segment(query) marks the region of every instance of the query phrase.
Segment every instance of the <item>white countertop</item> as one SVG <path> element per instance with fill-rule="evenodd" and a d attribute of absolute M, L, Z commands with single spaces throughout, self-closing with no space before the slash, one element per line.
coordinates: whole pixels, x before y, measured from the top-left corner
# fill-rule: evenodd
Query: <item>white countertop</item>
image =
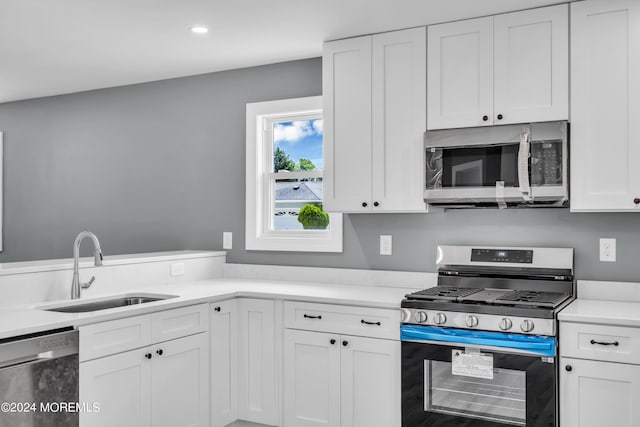
<path fill-rule="evenodd" d="M 558 314 L 558 319 L 562 321 L 578 323 L 583 323 L 613 325 L 636 327 L 640 327 L 640 302 L 634 302 L 610 301 L 604 300 L 577 299 Z"/>
<path fill-rule="evenodd" d="M 343 285 L 316 283 L 308 283 L 231 278 L 219 278 L 175 285 L 168 285 L 130 290 L 125 294 L 170 294 L 178 297 L 155 302 L 85 313 L 64 313 L 42 310 L 41 307 L 57 307 L 71 304 L 70 300 L 62 301 L 44 302 L 39 304 L 5 309 L 0 309 L 0 339 L 71 326 L 75 327 L 84 325 L 206 302 L 213 302 L 238 297 L 281 299 L 363 306 L 381 308 L 398 309 L 405 294 L 417 290 L 413 288 Z M 109 299 L 109 297 L 95 298 L 77 300 L 73 302 L 89 302 Z"/>
<path fill-rule="evenodd" d="M 558 320 L 566 322 L 583 323 L 640 327 L 640 283 L 592 281 L 580 280 L 577 285 L 577 292 L 578 298 L 558 314 Z"/>

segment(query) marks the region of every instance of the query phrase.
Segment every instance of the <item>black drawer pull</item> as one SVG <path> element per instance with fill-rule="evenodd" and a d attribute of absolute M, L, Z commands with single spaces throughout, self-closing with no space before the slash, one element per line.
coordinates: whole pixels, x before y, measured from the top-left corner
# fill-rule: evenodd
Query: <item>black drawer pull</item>
<path fill-rule="evenodd" d="M 361 321 L 362 324 L 373 325 L 381 326 L 381 322 L 380 321 L 374 322 L 370 322 L 363 319 Z"/>
<path fill-rule="evenodd" d="M 612 345 L 617 347 L 618 345 L 619 347 L 619 343 L 618 341 L 610 342 L 602 342 L 596 341 L 592 339 L 590 342 L 593 345 L 602 345 L 607 346 Z"/>
<path fill-rule="evenodd" d="M 220 312 L 221 311 L 221 307 L 219 306 L 218 306 L 213 309 L 217 312 Z"/>
<path fill-rule="evenodd" d="M 313 319 L 322 319 L 322 316 L 320 315 L 316 316 L 312 316 L 310 315 L 304 314 L 304 318 Z"/>
<path fill-rule="evenodd" d="M 335 339 L 331 339 L 330 342 L 331 345 L 333 345 L 337 342 L 336 341 Z"/>

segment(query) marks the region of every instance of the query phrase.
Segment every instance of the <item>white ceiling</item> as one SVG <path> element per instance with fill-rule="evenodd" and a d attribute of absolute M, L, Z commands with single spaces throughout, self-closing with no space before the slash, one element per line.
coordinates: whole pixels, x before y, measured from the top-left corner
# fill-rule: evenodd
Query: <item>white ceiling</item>
<path fill-rule="evenodd" d="M 181 0 L 0 0 L 0 102 L 82 91 L 312 57 L 321 56 L 322 41 L 492 14 L 563 2 L 555 0 Z M 210 30 L 207 35 L 193 35 L 189 28 L 196 24 L 208 26 Z"/>

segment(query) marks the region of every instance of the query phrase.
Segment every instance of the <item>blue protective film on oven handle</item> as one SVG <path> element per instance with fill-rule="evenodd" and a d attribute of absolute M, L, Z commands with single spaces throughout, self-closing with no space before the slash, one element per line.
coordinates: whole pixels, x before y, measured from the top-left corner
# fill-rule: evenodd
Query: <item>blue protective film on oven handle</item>
<path fill-rule="evenodd" d="M 523 350 L 545 356 L 555 356 L 556 352 L 556 339 L 552 337 L 545 337 L 530 335 L 525 335 L 455 329 L 423 326 L 401 325 L 401 341 L 431 341 L 458 344 L 469 344 L 481 346 L 501 347 L 507 349 Z"/>

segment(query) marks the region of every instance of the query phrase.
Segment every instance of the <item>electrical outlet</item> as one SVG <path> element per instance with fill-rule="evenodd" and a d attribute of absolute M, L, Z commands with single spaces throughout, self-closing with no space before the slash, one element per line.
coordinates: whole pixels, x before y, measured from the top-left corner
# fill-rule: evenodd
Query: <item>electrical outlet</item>
<path fill-rule="evenodd" d="M 380 235 L 380 255 L 392 255 L 392 236 L 390 235 Z"/>
<path fill-rule="evenodd" d="M 232 232 L 223 232 L 223 249 L 232 249 Z"/>
<path fill-rule="evenodd" d="M 170 265 L 170 273 L 172 277 L 179 276 L 181 276 L 185 274 L 185 264 L 183 263 L 174 263 Z"/>
<path fill-rule="evenodd" d="M 616 238 L 600 238 L 600 261 L 607 262 L 616 262 Z"/>

